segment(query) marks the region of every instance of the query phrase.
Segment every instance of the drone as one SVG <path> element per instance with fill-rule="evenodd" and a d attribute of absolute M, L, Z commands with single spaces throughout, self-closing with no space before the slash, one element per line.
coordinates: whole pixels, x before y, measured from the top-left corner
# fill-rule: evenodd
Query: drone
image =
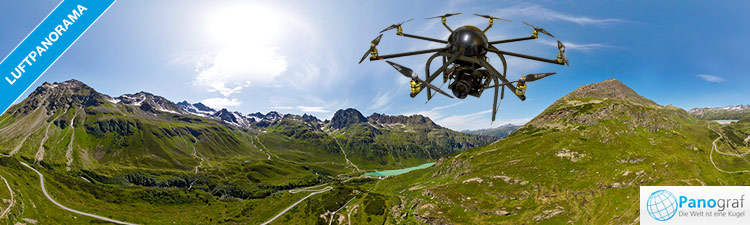
<path fill-rule="evenodd" d="M 387 60 L 385 61 L 403 75 L 411 79 L 410 84 L 411 97 L 413 98 L 427 88 L 427 101 L 429 102 L 435 94 L 439 93 L 448 97 L 463 99 L 470 95 L 479 98 L 485 90 L 494 88 L 494 98 L 492 114 L 492 121 L 494 122 L 499 109 L 498 94 L 501 102 L 504 97 L 506 87 L 522 101 L 526 99 L 526 83 L 538 80 L 557 73 L 546 73 L 528 74 L 515 81 L 508 81 L 506 77 L 507 69 L 506 55 L 549 63 L 569 66 L 569 62 L 565 52 L 565 47 L 558 39 L 557 44 L 559 52 L 555 59 L 550 59 L 511 52 L 501 50 L 493 46 L 498 44 L 537 39 L 541 33 L 554 38 L 552 34 L 542 28 L 523 22 L 524 24 L 533 28 L 532 35 L 527 37 L 493 41 L 489 41 L 485 34 L 493 25 L 494 20 L 512 21 L 487 15 L 473 14 L 477 16 L 489 19 L 489 25 L 483 30 L 471 25 L 463 26 L 453 30 L 446 23 L 446 18 L 461 14 L 460 12 L 427 18 L 432 19 L 441 18 L 442 25 L 451 33 L 447 40 L 437 39 L 404 33 L 401 25 L 414 19 L 411 19 L 385 28 L 371 43 L 369 48 L 359 62 L 360 64 L 369 55 L 370 61 L 433 53 L 426 62 L 425 71 L 425 79 L 422 79 L 411 69 Z M 396 35 L 445 44 L 445 47 L 386 55 L 379 55 L 376 47 L 382 38 L 383 33 L 396 28 Z M 502 63 L 502 73 L 490 64 L 487 57 L 487 53 L 494 53 L 499 57 Z M 431 83 L 442 74 L 443 84 L 450 82 L 448 87 L 452 92 L 452 96 Z M 438 57 L 442 57 L 442 66 L 430 74 L 430 66 L 433 60 Z M 433 90 L 438 93 L 433 94 Z"/>

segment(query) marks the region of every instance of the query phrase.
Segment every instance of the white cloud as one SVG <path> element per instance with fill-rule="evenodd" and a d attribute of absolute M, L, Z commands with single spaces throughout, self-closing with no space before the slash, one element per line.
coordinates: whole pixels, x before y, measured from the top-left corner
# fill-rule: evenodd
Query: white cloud
<path fill-rule="evenodd" d="M 205 55 L 197 62 L 196 69 L 197 74 L 194 84 L 207 87 L 209 92 L 218 92 L 227 98 L 230 95 L 238 92 L 244 88 L 256 83 L 263 84 L 268 83 L 281 74 L 286 71 L 288 64 L 286 57 L 278 53 L 278 49 L 274 47 L 245 45 L 247 46 L 237 46 L 229 48 L 225 48 L 214 53 Z"/>
<path fill-rule="evenodd" d="M 708 82 L 717 83 L 721 83 L 726 81 L 727 80 L 723 78 L 718 76 L 705 74 L 700 74 L 696 76 Z"/>
<path fill-rule="evenodd" d="M 212 108 L 217 109 L 221 109 L 233 106 L 239 106 L 241 103 L 241 101 L 235 98 L 230 99 L 228 98 L 211 98 L 203 100 L 200 102 Z"/>

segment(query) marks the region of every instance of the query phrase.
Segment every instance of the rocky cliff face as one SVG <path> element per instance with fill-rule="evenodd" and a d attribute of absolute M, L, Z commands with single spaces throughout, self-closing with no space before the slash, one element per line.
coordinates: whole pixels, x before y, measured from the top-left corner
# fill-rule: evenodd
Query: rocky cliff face
<path fill-rule="evenodd" d="M 25 115 L 38 108 L 43 108 L 49 112 L 55 111 L 59 109 L 78 108 L 82 107 L 97 106 L 103 104 L 108 97 L 99 93 L 82 82 L 75 80 L 71 80 L 60 83 L 44 83 L 33 91 L 24 102 L 14 106 L 7 112 L 19 115 Z"/>
<path fill-rule="evenodd" d="M 433 122 L 430 118 L 420 115 L 414 115 L 406 116 L 402 115 L 394 116 L 376 113 L 374 113 L 366 118 L 368 121 L 374 124 L 383 124 L 387 125 L 392 124 L 415 125 L 434 127 L 440 127 Z"/>
<path fill-rule="evenodd" d="M 357 123 L 366 123 L 367 119 L 361 113 L 355 109 L 349 108 L 350 109 L 340 110 L 336 112 L 330 122 L 330 126 L 335 129 L 339 129 L 350 126 Z"/>

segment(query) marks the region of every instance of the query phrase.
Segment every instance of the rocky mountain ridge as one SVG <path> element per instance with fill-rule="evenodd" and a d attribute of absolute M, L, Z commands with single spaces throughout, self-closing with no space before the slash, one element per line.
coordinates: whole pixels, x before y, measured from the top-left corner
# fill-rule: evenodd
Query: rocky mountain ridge
<path fill-rule="evenodd" d="M 352 108 L 338 110 L 331 120 L 321 120 L 312 115 L 304 114 L 300 116 L 292 114 L 281 114 L 272 110 L 265 114 L 258 112 L 246 114 L 236 111 L 232 112 L 226 109 L 217 110 L 200 103 L 190 103 L 186 101 L 174 103 L 163 97 L 142 91 L 134 94 L 126 94 L 116 97 L 112 97 L 97 92 L 92 88 L 82 82 L 75 80 L 71 80 L 63 82 L 44 83 L 33 92 L 29 97 L 32 101 L 21 107 L 21 113 L 26 113 L 39 106 L 40 102 L 48 99 L 37 99 L 37 96 L 44 96 L 49 95 L 53 98 L 60 98 L 45 105 L 51 109 L 62 107 L 68 108 L 73 107 L 98 106 L 105 102 L 130 106 L 140 109 L 144 113 L 154 114 L 159 113 L 167 113 L 183 115 L 192 115 L 215 119 L 229 125 L 245 128 L 258 127 L 267 127 L 287 117 L 299 117 L 308 123 L 315 123 L 335 129 L 342 129 L 357 123 L 367 123 L 380 126 L 397 124 L 406 125 L 424 125 L 435 128 L 442 128 L 427 117 L 420 115 L 405 116 L 401 115 L 390 115 L 375 113 L 367 117 L 357 110 Z"/>
<path fill-rule="evenodd" d="M 259 112 L 247 114 L 225 109 L 215 110 L 200 103 L 192 104 L 186 101 L 174 103 L 165 98 L 146 92 L 141 92 L 113 97 L 99 93 L 80 81 L 72 80 L 58 83 L 44 83 L 19 104 L 13 106 L 0 119 L 0 146 L 23 156 L 37 155 L 37 160 L 61 163 L 60 158 L 53 159 L 47 156 L 68 152 L 85 160 L 73 160 L 72 167 L 91 169 L 99 163 L 182 169 L 199 162 L 200 155 L 219 158 L 261 154 L 269 158 L 273 153 L 265 150 L 247 151 L 264 147 L 257 143 L 260 136 L 274 140 L 273 148 L 286 149 L 316 149 L 293 153 L 285 152 L 274 154 L 305 158 L 318 157 L 325 161 L 335 160 L 347 150 L 348 159 L 364 168 L 389 168 L 407 166 L 432 161 L 443 155 L 493 142 L 494 138 L 462 134 L 436 125 L 429 118 L 417 115 L 407 116 L 391 116 L 376 113 L 366 118 L 356 109 L 343 109 L 336 112 L 332 119 L 323 121 L 311 115 L 282 114 L 272 111 L 264 114 Z M 73 143 L 68 145 L 40 147 L 50 143 L 46 140 L 60 140 L 56 143 Z"/>
<path fill-rule="evenodd" d="M 701 119 L 710 120 L 738 120 L 746 117 L 750 117 L 750 105 L 734 105 L 736 106 L 728 105 L 730 106 L 718 107 L 713 107 L 693 108 L 687 112 Z"/>
<path fill-rule="evenodd" d="M 508 124 L 493 128 L 482 129 L 476 130 L 465 130 L 461 131 L 461 132 L 469 134 L 480 135 L 498 137 L 496 138 L 501 138 L 511 134 L 513 132 L 517 130 L 523 126 L 519 125 L 516 125 L 508 123 Z"/>

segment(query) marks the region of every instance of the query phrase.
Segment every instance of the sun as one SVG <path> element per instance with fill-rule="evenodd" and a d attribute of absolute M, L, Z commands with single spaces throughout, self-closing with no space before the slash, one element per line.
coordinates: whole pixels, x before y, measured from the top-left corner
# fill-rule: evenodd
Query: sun
<path fill-rule="evenodd" d="M 277 10 L 271 6 L 260 3 L 234 3 L 236 4 L 223 5 L 214 9 L 210 9 L 205 15 L 205 35 L 209 41 L 213 44 L 226 47 L 235 46 L 245 46 L 249 45 L 254 46 L 264 46 L 278 44 L 279 39 L 282 38 L 287 29 L 284 25 L 288 18 L 283 11 Z"/>

